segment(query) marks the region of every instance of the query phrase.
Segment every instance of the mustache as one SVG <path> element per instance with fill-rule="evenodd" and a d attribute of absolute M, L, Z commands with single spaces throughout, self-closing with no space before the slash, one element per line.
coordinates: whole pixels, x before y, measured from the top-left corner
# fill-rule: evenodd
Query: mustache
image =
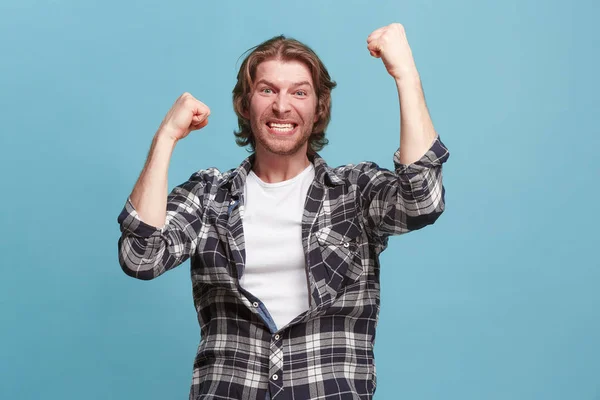
<path fill-rule="evenodd" d="M 260 121 L 265 123 L 269 121 L 283 121 L 298 124 L 303 121 L 302 119 L 295 115 L 289 115 L 285 116 L 277 115 L 273 113 L 269 113 L 261 116 Z"/>

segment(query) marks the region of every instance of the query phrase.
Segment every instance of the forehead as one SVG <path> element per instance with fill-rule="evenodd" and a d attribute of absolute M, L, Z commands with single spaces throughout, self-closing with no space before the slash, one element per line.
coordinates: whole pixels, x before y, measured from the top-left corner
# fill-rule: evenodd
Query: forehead
<path fill-rule="evenodd" d="M 295 60 L 285 61 L 272 59 L 262 62 L 257 67 L 256 72 L 255 81 L 259 81 L 260 79 L 264 79 L 272 83 L 283 85 L 306 81 L 310 82 L 311 86 L 313 86 L 312 76 L 308 67 L 305 63 Z"/>

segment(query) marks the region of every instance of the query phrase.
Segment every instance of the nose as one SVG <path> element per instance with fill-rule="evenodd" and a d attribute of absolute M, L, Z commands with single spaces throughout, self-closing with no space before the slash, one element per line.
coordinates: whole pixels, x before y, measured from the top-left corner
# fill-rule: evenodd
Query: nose
<path fill-rule="evenodd" d="M 285 93 L 281 92 L 279 92 L 275 98 L 272 105 L 273 111 L 277 113 L 282 114 L 289 112 L 291 110 L 291 106 L 289 101 Z"/>

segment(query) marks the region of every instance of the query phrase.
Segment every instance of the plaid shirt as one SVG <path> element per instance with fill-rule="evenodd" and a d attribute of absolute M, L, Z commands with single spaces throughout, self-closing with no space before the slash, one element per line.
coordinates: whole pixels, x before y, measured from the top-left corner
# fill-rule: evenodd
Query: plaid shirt
<path fill-rule="evenodd" d="M 201 339 L 194 364 L 190 400 L 209 399 L 371 399 L 377 387 L 373 348 L 380 303 L 379 255 L 387 246 L 388 237 L 409 232 L 433 223 L 444 210 L 444 189 L 442 183 L 442 165 L 449 156 L 448 150 L 438 138 L 420 160 L 410 165 L 400 165 L 398 150 L 394 155 L 395 173 L 368 162 L 331 169 L 318 154 L 311 158 L 315 168 L 315 178 L 308 191 L 302 221 L 302 243 L 305 253 L 310 304 L 308 310 L 278 330 L 262 302 L 240 287 L 238 282 L 244 271 L 245 245 L 242 224 L 244 209 L 243 187 L 255 156 L 249 156 L 238 168 L 222 173 L 215 169 L 202 170 L 192 175 L 188 181 L 174 188 L 168 198 L 166 224 L 160 229 L 141 222 L 129 198 L 118 218 L 122 234 L 119 240 L 119 261 L 125 273 L 140 280 L 152 279 L 190 259 L 193 296 L 201 331 Z"/>

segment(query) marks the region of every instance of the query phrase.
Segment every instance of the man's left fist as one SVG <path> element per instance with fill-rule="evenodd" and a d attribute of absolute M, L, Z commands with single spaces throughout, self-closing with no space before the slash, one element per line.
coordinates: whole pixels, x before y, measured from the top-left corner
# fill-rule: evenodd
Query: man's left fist
<path fill-rule="evenodd" d="M 399 79 L 408 76 L 413 76 L 417 75 L 417 70 L 407 38 L 404 27 L 398 23 L 394 23 L 387 26 L 379 28 L 370 34 L 367 40 L 368 45 L 368 49 L 373 57 L 381 58 L 389 74 L 395 79 Z"/>

